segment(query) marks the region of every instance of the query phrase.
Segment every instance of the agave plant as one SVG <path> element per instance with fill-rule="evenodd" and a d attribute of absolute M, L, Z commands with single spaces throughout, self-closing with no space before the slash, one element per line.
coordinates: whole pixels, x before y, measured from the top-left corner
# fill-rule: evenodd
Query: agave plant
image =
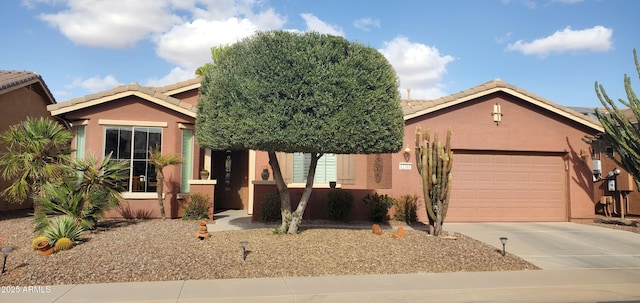
<path fill-rule="evenodd" d="M 52 245 L 59 239 L 64 238 L 68 238 L 73 242 L 77 242 L 80 238 L 84 230 L 76 221 L 72 216 L 67 215 L 63 215 L 51 221 L 51 223 L 48 228 L 44 230 L 44 236 L 51 240 Z"/>

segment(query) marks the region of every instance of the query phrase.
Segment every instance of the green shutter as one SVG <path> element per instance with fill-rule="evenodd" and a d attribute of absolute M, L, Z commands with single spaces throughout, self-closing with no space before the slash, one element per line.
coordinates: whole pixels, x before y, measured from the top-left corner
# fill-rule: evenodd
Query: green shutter
<path fill-rule="evenodd" d="M 336 154 L 324 154 L 318 161 L 316 168 L 316 173 L 314 179 L 314 183 L 319 184 L 327 184 L 332 181 L 337 181 L 337 158 Z M 307 153 L 295 153 L 293 161 L 294 162 L 293 169 L 293 183 L 305 183 L 311 159 L 311 155 Z"/>
<path fill-rule="evenodd" d="M 194 135 L 194 131 L 189 129 L 185 129 L 182 133 L 182 155 L 181 178 L 180 191 L 183 193 L 189 193 L 190 189 L 188 181 L 192 178 L 193 174 L 193 157 Z"/>
<path fill-rule="evenodd" d="M 86 142 L 85 127 L 84 125 L 80 125 L 76 127 L 76 158 L 79 159 L 84 159 L 85 157 L 85 146 Z"/>

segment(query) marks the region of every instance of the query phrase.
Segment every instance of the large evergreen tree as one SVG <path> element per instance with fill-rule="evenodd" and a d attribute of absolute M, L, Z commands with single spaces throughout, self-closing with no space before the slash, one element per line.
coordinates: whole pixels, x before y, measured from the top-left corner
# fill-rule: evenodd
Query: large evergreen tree
<path fill-rule="evenodd" d="M 596 93 L 599 99 L 606 111 L 600 111 L 596 109 L 595 114 L 601 123 L 605 131 L 601 136 L 618 154 L 620 158 L 613 157 L 612 160 L 618 165 L 631 174 L 636 182 L 636 185 L 640 187 L 640 130 L 637 125 L 633 125 L 627 117 L 616 104 L 607 94 L 603 86 L 595 81 L 595 87 Z M 624 86 L 628 100 L 618 99 L 620 103 L 631 110 L 637 121 L 640 121 L 640 101 L 634 92 L 631 85 L 631 78 L 625 74 L 624 77 Z M 636 50 L 634 49 L 633 54 L 636 67 L 636 71 L 640 78 L 640 65 L 638 59 Z"/>
<path fill-rule="evenodd" d="M 404 123 L 395 71 L 383 55 L 373 48 L 338 37 L 316 33 L 297 33 L 282 31 L 260 32 L 233 45 L 218 54 L 218 60 L 207 70 L 201 83 L 196 129 L 197 140 L 201 146 L 217 150 L 246 150 L 250 149 L 267 151 L 281 199 L 282 224 L 279 232 L 297 233 L 312 188 L 317 162 L 324 153 L 351 154 L 363 154 L 396 152 L 402 147 Z M 301 152 L 310 154 L 311 163 L 308 169 L 306 187 L 296 210 L 292 210 L 289 194 L 275 152 Z"/>

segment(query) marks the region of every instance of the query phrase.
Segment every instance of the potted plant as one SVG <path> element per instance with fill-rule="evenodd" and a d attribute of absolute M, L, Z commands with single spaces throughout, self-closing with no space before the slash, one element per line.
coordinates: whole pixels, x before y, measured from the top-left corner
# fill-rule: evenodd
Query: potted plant
<path fill-rule="evenodd" d="M 265 181 L 269 179 L 270 173 L 267 167 L 268 166 L 263 166 L 263 171 L 262 169 L 261 176 L 262 180 L 266 180 Z"/>
<path fill-rule="evenodd" d="M 200 179 L 204 180 L 208 179 L 210 174 L 208 170 L 204 169 L 203 168 L 200 172 Z"/>

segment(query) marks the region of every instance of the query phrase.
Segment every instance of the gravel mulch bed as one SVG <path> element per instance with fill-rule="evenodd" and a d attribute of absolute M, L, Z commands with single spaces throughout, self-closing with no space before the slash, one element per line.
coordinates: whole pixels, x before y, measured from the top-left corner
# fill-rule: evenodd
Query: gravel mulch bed
<path fill-rule="evenodd" d="M 96 231 L 86 232 L 84 241 L 70 250 L 43 257 L 31 249 L 31 242 L 34 237 L 30 217 L 0 218 L 0 232 L 15 250 L 7 259 L 7 272 L 0 276 L 0 285 L 45 285 L 200 279 L 258 278 L 263 277 L 392 274 L 427 272 L 532 270 L 538 268 L 514 255 L 501 256 L 500 251 L 493 247 L 460 234 L 453 235 L 455 239 L 428 236 L 427 232 L 408 230 L 405 237 L 397 239 L 391 237 L 393 230 L 387 229 L 381 237 L 373 234 L 370 229 L 309 228 L 296 235 L 274 235 L 271 229 L 213 232 L 210 239 L 200 240 L 195 237 L 199 224 L 194 221 L 170 220 L 111 221 L 102 222 Z M 243 262 L 239 241 L 248 240 L 248 255 Z"/>

